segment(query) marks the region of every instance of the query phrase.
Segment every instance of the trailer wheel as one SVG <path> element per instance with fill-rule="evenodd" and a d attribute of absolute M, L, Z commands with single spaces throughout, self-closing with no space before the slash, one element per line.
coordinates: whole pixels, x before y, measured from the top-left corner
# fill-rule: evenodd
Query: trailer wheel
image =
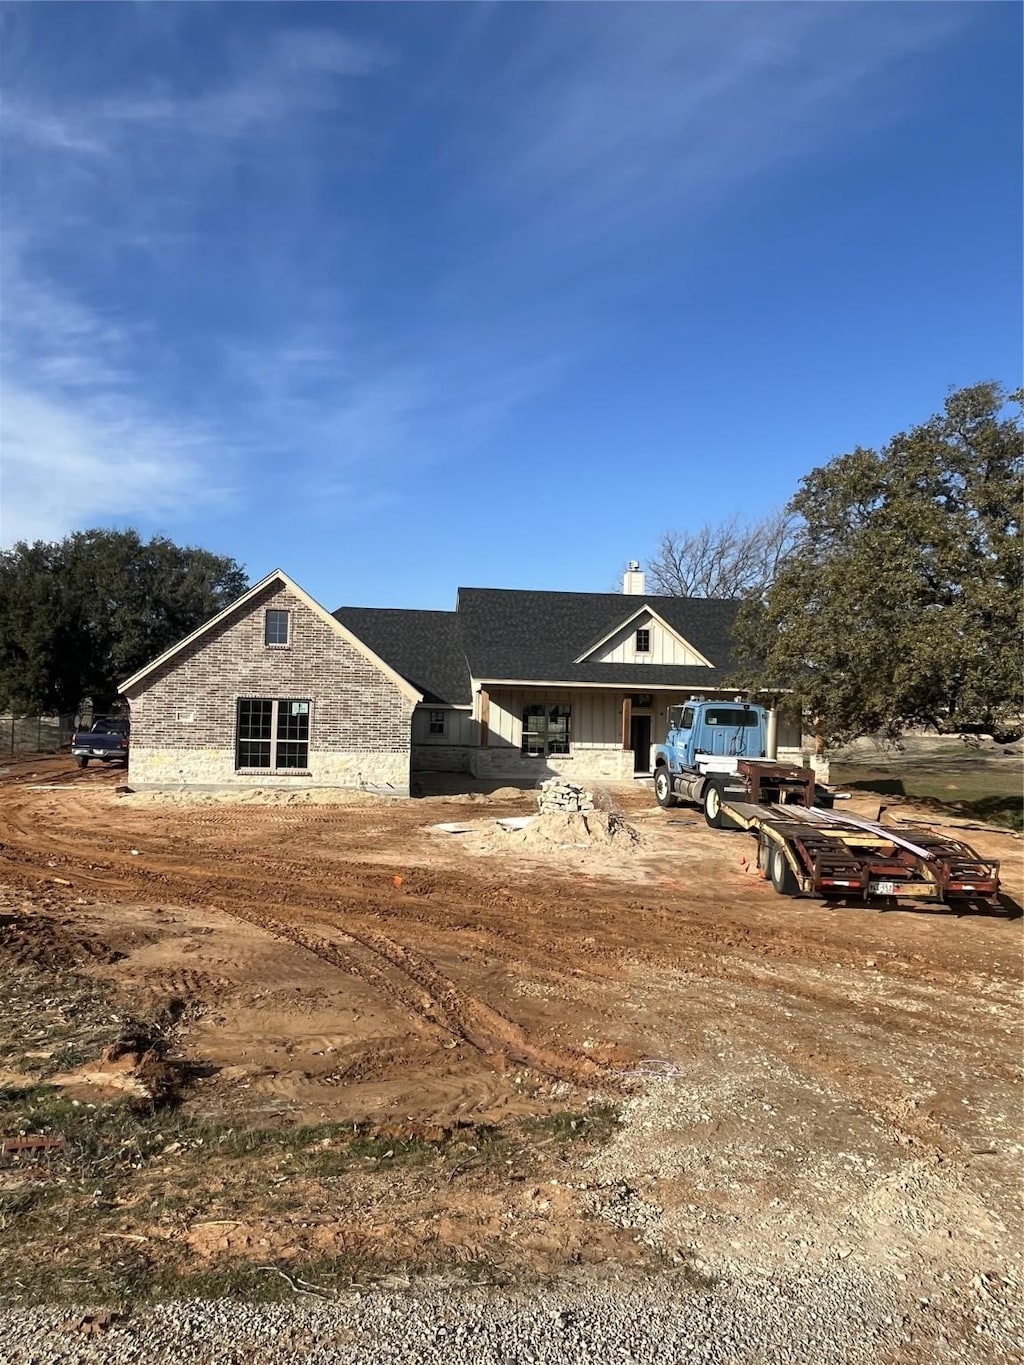
<path fill-rule="evenodd" d="M 654 787 L 656 799 L 659 806 L 663 808 L 674 807 L 677 803 L 677 798 L 672 789 L 672 781 L 668 769 L 662 764 L 657 767 L 654 779 Z"/>
<path fill-rule="evenodd" d="M 777 844 L 772 847 L 769 866 L 772 885 L 778 894 L 786 896 L 795 896 L 799 889 L 796 878 L 787 860 L 782 846 Z"/>
<path fill-rule="evenodd" d="M 83 769 L 87 767 L 89 763 L 89 757 L 78 757 L 77 762 L 78 766 Z"/>
<path fill-rule="evenodd" d="M 705 786 L 702 797 L 703 809 L 706 822 L 711 828 L 725 828 L 729 827 L 722 811 L 722 801 L 723 789 L 717 782 L 710 782 Z"/>

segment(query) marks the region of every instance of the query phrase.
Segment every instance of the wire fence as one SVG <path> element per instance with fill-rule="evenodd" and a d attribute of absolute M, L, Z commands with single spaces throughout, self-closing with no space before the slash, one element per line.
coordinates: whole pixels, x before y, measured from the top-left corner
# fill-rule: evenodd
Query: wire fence
<path fill-rule="evenodd" d="M 0 714 L 0 754 L 9 756 L 21 753 L 55 753 L 70 745 L 72 735 L 83 719 L 74 715 L 20 716 Z"/>

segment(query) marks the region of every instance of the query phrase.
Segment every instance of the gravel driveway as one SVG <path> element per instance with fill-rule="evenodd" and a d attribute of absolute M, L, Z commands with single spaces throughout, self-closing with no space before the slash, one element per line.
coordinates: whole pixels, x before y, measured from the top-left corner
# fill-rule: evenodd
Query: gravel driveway
<path fill-rule="evenodd" d="M 590 1361 L 730 1365 L 880 1365 L 884 1362 L 1003 1361 L 1014 1359 L 1015 1342 L 1000 1312 L 914 1298 L 899 1281 L 838 1271 L 827 1278 L 744 1280 L 697 1290 L 672 1277 L 628 1278 L 530 1292 L 425 1290 L 355 1294 L 343 1303 L 306 1298 L 279 1304 L 195 1302 L 139 1308 L 98 1336 L 85 1336 L 67 1310 L 37 1309 L 12 1310 L 0 1315 L 0 1360 L 5 1365 L 90 1365 L 94 1362 L 175 1362 L 216 1362 L 261 1365 L 265 1362 L 314 1362 L 374 1365 L 378 1362 L 443 1362 L 447 1365 L 558 1365 Z"/>

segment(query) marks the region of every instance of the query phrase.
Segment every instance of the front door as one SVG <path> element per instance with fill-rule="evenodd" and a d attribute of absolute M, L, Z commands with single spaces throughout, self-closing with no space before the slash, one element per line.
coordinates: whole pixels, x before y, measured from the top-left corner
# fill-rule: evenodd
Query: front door
<path fill-rule="evenodd" d="M 630 724 L 630 744 L 634 757 L 634 772 L 641 772 L 646 773 L 650 771 L 651 724 L 652 718 L 648 715 L 634 713 L 631 717 Z"/>

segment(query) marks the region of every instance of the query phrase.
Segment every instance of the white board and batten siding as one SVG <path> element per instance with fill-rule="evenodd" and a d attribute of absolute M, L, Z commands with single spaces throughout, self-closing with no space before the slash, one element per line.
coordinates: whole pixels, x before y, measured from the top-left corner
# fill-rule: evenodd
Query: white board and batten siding
<path fill-rule="evenodd" d="M 495 689 L 490 692 L 489 723 L 489 743 L 493 746 L 503 745 L 519 749 L 522 741 L 522 717 L 525 706 L 540 703 L 551 706 L 564 704 L 571 707 L 570 745 L 572 750 L 621 747 L 622 709 L 622 695 L 614 690 L 598 691 L 553 688 Z"/>
<path fill-rule="evenodd" d="M 588 662 L 671 665 L 706 666 L 707 661 L 683 639 L 667 629 L 648 612 L 644 612 L 586 656 Z M 637 630 L 648 630 L 650 649 L 639 654 L 636 649 Z"/>
<path fill-rule="evenodd" d="M 465 746 L 477 743 L 476 733 L 471 707 L 433 706 L 423 703 L 414 710 L 412 721 L 412 743 L 418 745 Z M 435 715 L 443 718 L 443 732 L 432 731 L 431 724 Z"/>

